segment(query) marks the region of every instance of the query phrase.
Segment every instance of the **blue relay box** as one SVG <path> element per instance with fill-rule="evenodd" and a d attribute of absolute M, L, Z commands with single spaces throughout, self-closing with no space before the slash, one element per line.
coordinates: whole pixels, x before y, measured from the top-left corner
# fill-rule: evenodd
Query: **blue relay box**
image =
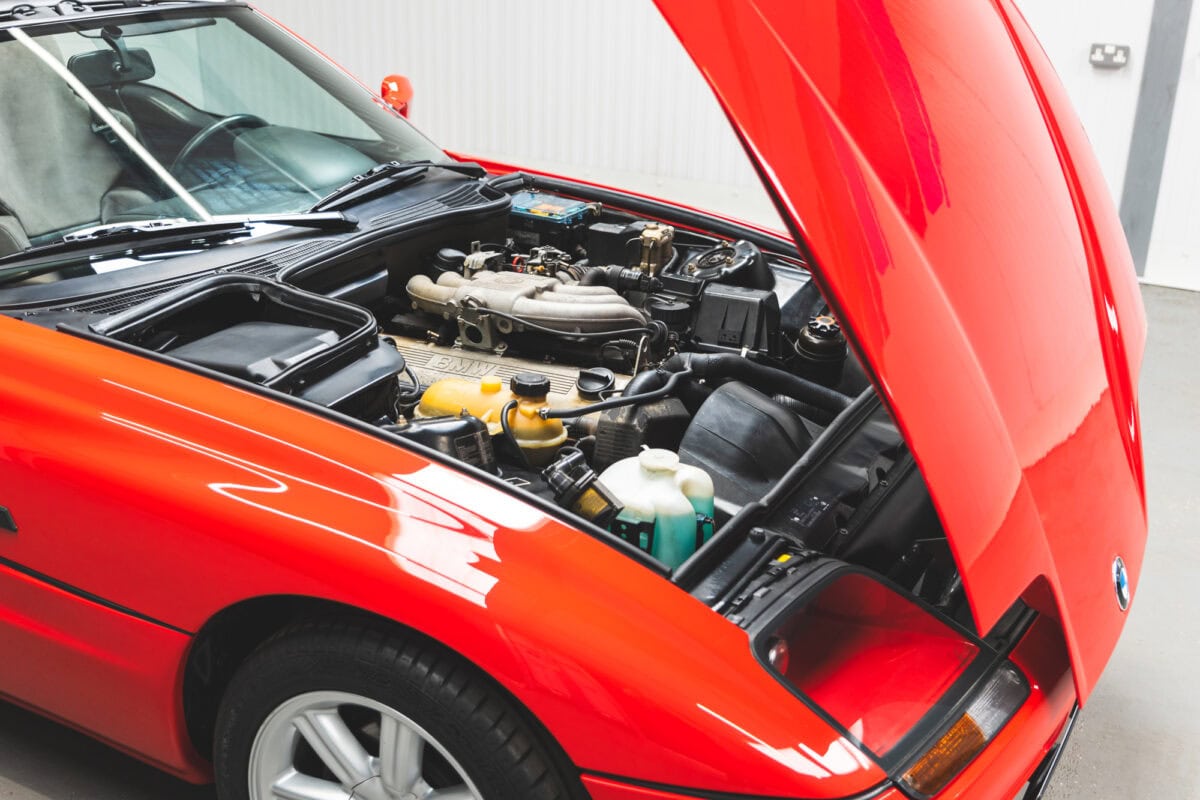
<path fill-rule="evenodd" d="M 583 221 L 591 208 L 590 204 L 581 201 L 530 191 L 524 191 L 513 195 L 511 211 L 514 215 L 548 221 L 561 225 L 574 225 Z"/>
<path fill-rule="evenodd" d="M 588 220 L 598 209 L 598 205 L 559 196 L 532 191 L 521 191 L 512 196 L 510 227 L 514 239 L 518 244 L 528 247 L 547 245 L 556 247 L 569 253 L 582 244 Z"/>

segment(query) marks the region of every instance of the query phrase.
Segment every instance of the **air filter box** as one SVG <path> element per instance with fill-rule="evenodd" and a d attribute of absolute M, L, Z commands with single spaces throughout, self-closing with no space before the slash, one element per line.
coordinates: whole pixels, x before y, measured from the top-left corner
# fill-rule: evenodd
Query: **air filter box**
<path fill-rule="evenodd" d="M 761 499 L 808 449 L 812 442 L 812 436 L 799 417 L 762 393 L 743 383 L 731 382 L 719 387 L 702 405 L 690 423 L 679 447 L 679 455 L 683 463 L 702 467 L 710 474 L 716 487 L 718 505 L 728 514 L 747 503 Z"/>
<path fill-rule="evenodd" d="M 395 418 L 399 387 L 398 376 L 405 370 L 405 360 L 391 341 L 378 337 L 378 324 L 367 310 L 260 278 L 235 275 L 218 275 L 198 280 L 92 325 L 92 332 L 237 379 L 265 386 L 367 421 Z"/>
<path fill-rule="evenodd" d="M 779 337 L 781 315 L 777 296 L 771 291 L 716 284 L 711 284 L 704 289 L 696 322 L 694 335 L 697 342 L 714 348 L 735 351 L 747 349 L 778 357 L 781 351 Z"/>

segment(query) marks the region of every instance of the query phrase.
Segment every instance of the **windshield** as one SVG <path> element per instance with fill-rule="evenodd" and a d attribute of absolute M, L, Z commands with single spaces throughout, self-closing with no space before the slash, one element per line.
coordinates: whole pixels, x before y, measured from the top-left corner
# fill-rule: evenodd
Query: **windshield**
<path fill-rule="evenodd" d="M 365 88 L 249 8 L 164 12 L 0 31 L 0 196 L 0 258 L 62 239 L 65 234 L 94 226 L 153 219 L 207 220 L 224 215 L 262 215 L 305 211 L 349 179 L 390 160 L 446 160 L 444 154 Z"/>

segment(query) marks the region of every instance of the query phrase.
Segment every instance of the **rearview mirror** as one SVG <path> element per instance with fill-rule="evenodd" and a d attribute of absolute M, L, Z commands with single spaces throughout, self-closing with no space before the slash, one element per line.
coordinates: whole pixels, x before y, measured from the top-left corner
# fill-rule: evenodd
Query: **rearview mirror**
<path fill-rule="evenodd" d="M 381 91 L 381 98 L 403 116 L 408 118 L 410 105 L 413 95 L 413 88 L 409 79 L 403 75 L 393 74 L 383 80 Z"/>

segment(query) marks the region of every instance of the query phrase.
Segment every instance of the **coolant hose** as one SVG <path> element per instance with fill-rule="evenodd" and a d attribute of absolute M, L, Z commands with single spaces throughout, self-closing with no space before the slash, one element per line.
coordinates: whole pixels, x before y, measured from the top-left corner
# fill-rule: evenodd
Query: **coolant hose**
<path fill-rule="evenodd" d="M 579 282 L 582 286 L 609 286 L 610 282 L 608 268 L 602 267 L 592 267 L 585 272 Z"/>
<path fill-rule="evenodd" d="M 754 362 L 735 354 L 708 354 L 682 353 L 671 357 L 656 370 L 642 372 L 632 378 L 623 390 L 626 395 L 637 395 L 657 390 L 670 382 L 673 376 L 687 370 L 697 379 L 716 379 L 740 381 L 769 396 L 785 395 L 836 415 L 847 408 L 853 399 L 829 388 L 776 368 Z"/>
<path fill-rule="evenodd" d="M 582 417 L 605 410 L 650 402 L 671 395 L 680 381 L 691 375 L 691 371 L 685 368 L 666 377 L 661 386 L 637 393 L 631 393 L 627 385 L 621 396 L 584 406 L 565 409 L 556 409 L 544 408 L 538 412 L 543 419 L 568 419 Z"/>
<path fill-rule="evenodd" d="M 832 412 L 800 401 L 787 395 L 777 394 L 771 398 L 775 402 L 800 416 L 822 425 L 829 425 L 837 415 Z"/>

